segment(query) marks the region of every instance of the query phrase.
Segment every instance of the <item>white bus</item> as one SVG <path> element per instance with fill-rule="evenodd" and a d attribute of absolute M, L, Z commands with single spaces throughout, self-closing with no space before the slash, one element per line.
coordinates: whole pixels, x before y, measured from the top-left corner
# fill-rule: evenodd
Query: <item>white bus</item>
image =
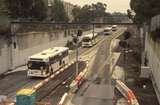
<path fill-rule="evenodd" d="M 104 31 L 104 35 L 108 35 L 112 34 L 112 27 L 109 26 L 105 28 Z"/>
<path fill-rule="evenodd" d="M 117 25 L 113 25 L 112 27 L 112 31 L 116 31 L 117 29 Z"/>
<path fill-rule="evenodd" d="M 27 67 L 28 65 L 28 71 L 27 75 L 30 77 L 47 77 L 52 74 L 56 71 L 60 69 L 62 67 L 69 62 L 69 56 L 68 51 L 70 50 L 66 47 L 53 47 L 55 48 L 51 48 L 43 51 L 37 54 L 30 56 L 28 62 Z"/>
<path fill-rule="evenodd" d="M 97 43 L 97 40 L 96 39 L 98 35 L 96 32 L 93 37 L 93 33 L 89 33 L 91 34 L 84 35 L 82 38 L 82 47 L 91 47 Z"/>

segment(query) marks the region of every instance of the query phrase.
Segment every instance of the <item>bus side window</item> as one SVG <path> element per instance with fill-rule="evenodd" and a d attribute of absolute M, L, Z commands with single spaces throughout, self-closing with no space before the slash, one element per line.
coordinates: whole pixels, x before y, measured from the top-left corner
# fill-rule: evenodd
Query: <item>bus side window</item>
<path fill-rule="evenodd" d="M 53 57 L 50 58 L 50 62 L 52 65 L 55 61 L 55 58 Z"/>
<path fill-rule="evenodd" d="M 60 57 L 61 56 L 57 55 L 54 57 L 55 59 L 54 58 L 55 62 L 59 61 Z"/>
<path fill-rule="evenodd" d="M 68 49 L 66 52 L 65 50 L 62 54 L 63 57 L 66 57 L 68 54 Z"/>
<path fill-rule="evenodd" d="M 59 63 L 60 67 L 62 64 L 62 60 L 60 60 Z"/>

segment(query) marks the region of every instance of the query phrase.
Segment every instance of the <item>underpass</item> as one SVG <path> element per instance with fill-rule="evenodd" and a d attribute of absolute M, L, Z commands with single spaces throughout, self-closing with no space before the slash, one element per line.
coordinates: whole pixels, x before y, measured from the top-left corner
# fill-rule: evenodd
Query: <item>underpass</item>
<path fill-rule="evenodd" d="M 26 71 L 19 71 L 17 72 L 13 72 L 13 76 L 12 73 L 8 75 L 2 79 L 0 81 L 2 83 L 4 83 L 4 81 L 11 80 L 15 80 L 13 81 L 15 82 L 11 81 L 11 83 L 8 82 L 8 84 L 2 84 L 5 86 L 0 87 L 3 90 L 8 87 L 9 89 L 6 91 L 4 91 L 1 93 L 0 94 L 5 95 L 7 95 L 9 98 L 14 99 L 17 91 L 20 89 L 24 88 L 28 88 L 32 87 L 43 80 L 42 78 L 36 79 L 38 78 L 27 78 L 26 73 Z M 102 36 L 104 35 L 99 36 L 99 43 L 98 43 L 94 46 L 91 48 L 84 48 L 80 47 L 79 50 L 80 58 L 83 60 L 88 60 L 95 57 L 97 52 L 99 48 L 102 44 L 107 45 L 107 47 L 105 48 L 109 49 L 108 47 L 110 43 L 111 39 L 112 39 L 118 35 L 119 35 L 123 32 L 125 28 L 121 27 L 118 30 L 111 35 L 109 36 Z M 42 102 L 48 100 L 55 101 L 52 103 L 56 103 L 60 98 L 63 94 L 64 92 L 68 90 L 66 87 L 66 85 L 62 86 L 58 86 L 54 85 L 53 88 L 53 92 L 45 97 L 51 97 L 49 98 L 43 98 L 39 100 L 42 101 Z M 73 61 L 75 58 L 75 51 L 72 51 L 70 54 L 70 57 Z M 65 74 L 66 77 L 68 77 L 74 73 L 72 71 L 71 74 Z M 55 84 L 61 85 L 62 84 L 58 83 L 60 78 L 59 77 L 57 84 L 55 80 Z M 92 74 L 96 74 L 98 72 L 95 72 Z M 58 97 L 56 98 L 51 98 L 53 97 Z M 19 76 L 16 75 L 19 74 Z M 16 84 L 16 86 L 13 85 Z M 13 86 L 12 87 L 12 88 L 9 87 Z M 16 78 L 19 77 L 21 78 Z M 70 83 L 69 81 L 68 84 Z M 18 83 L 20 84 L 17 84 Z"/>
<path fill-rule="evenodd" d="M 35 85 L 45 79 L 43 78 L 28 78 L 27 75 L 27 67 L 25 66 L 18 68 L 18 71 L 17 69 L 12 71 L 8 73 L 6 73 L 6 75 L 0 79 L 0 83 L 3 85 L 0 85 L 0 95 L 4 95 L 8 97 L 8 98 L 15 99 L 16 92 L 20 89 L 25 88 L 29 88 Z M 76 55 L 75 56 L 75 51 L 74 51 L 69 55 L 70 57 L 70 61 L 74 60 L 74 59 Z M 80 48 L 79 49 L 79 53 L 82 54 L 90 49 Z M 97 29 L 94 31 L 99 30 L 101 29 Z M 91 32 L 92 31 L 89 31 L 85 33 Z"/>

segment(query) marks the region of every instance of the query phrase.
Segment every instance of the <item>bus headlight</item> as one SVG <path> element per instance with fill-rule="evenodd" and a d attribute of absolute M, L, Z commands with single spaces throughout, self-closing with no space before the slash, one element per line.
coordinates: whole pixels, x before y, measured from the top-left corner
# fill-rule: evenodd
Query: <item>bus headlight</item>
<path fill-rule="evenodd" d="M 46 70 L 43 70 L 43 75 L 45 75 L 46 74 Z"/>
<path fill-rule="evenodd" d="M 40 69 L 43 70 L 43 66 L 41 66 Z"/>

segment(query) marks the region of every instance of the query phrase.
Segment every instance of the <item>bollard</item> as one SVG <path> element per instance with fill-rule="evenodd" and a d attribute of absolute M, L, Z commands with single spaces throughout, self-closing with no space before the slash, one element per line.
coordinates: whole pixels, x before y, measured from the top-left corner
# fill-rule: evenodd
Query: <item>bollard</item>
<path fill-rule="evenodd" d="M 16 105 L 35 105 L 36 99 L 36 94 L 35 90 L 31 89 L 23 89 L 19 91 L 18 91 L 16 95 Z"/>

